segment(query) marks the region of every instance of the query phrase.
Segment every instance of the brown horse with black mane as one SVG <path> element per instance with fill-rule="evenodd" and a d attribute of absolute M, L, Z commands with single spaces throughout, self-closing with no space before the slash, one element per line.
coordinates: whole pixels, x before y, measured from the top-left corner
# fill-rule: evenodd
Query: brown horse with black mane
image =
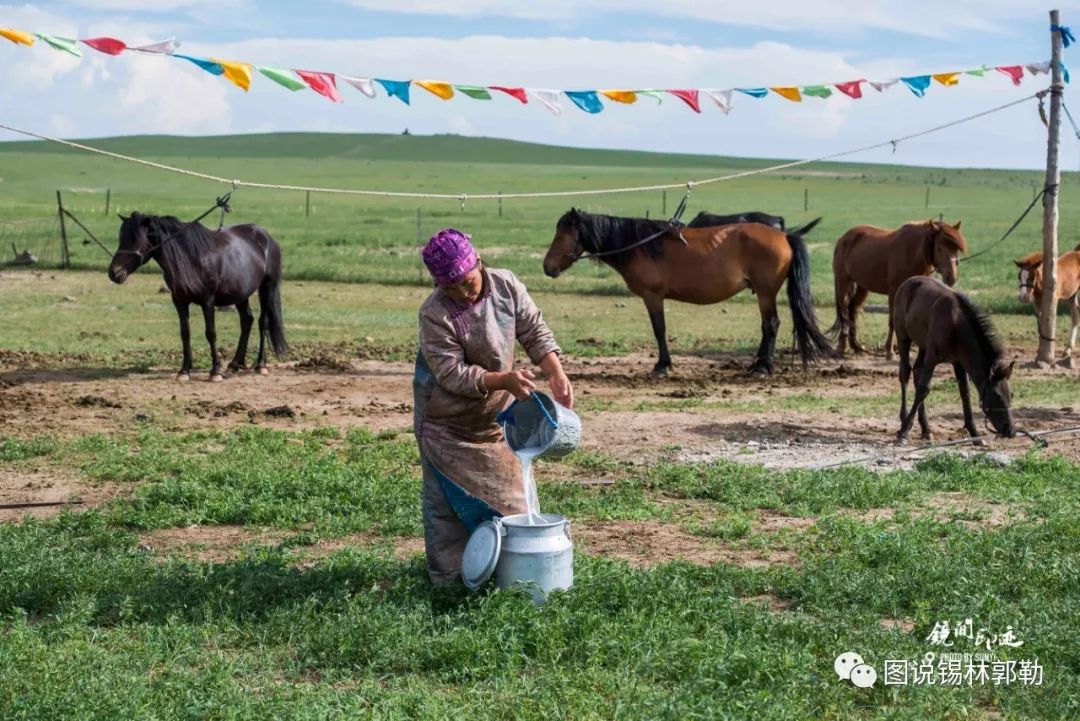
<path fill-rule="evenodd" d="M 802 236 L 816 226 L 820 218 L 801 228 L 785 232 L 756 222 L 704 228 L 673 227 L 664 221 L 590 214 L 572 208 L 559 219 L 554 237 L 542 265 L 548 277 L 557 277 L 581 257 L 594 257 L 613 267 L 622 277 L 632 293 L 642 298 L 648 311 L 659 350 L 659 359 L 652 372 L 656 375 L 666 374 L 672 365 L 667 345 L 663 303 L 667 299 L 703 305 L 723 301 L 748 288 L 757 295 L 761 319 L 762 339 L 750 370 L 758 374 L 771 373 L 779 321 L 775 299 L 786 280 L 796 342 L 804 365 L 822 355 L 832 357 L 836 352 L 819 329 L 811 302 L 808 252 Z"/>
<path fill-rule="evenodd" d="M 992 426 L 1001 436 L 1012 437 L 1016 433 L 1011 410 L 1011 392 L 1008 381 L 1012 374 L 1013 362 L 1006 363 L 1005 354 L 987 316 L 976 308 L 966 296 L 953 290 L 936 278 L 919 276 L 903 282 L 893 298 L 892 318 L 897 338 L 900 361 L 899 378 L 901 387 L 900 430 L 896 441 L 905 443 L 917 413 L 923 437 L 932 438 L 926 414 L 925 404 L 935 367 L 941 363 L 951 363 L 957 380 L 964 416 L 964 427 L 974 439 L 978 437 L 970 404 L 968 378 L 973 382 L 979 395 L 979 405 Z M 913 343 L 920 348 L 915 363 L 915 396 L 911 409 L 907 409 L 907 385 L 911 375 L 910 349 Z"/>
<path fill-rule="evenodd" d="M 936 268 L 947 285 L 953 286 L 957 279 L 958 254 L 967 252 L 967 243 L 960 230 L 960 220 L 954 225 L 931 220 L 923 223 L 908 223 L 893 231 L 863 224 L 850 229 L 837 241 L 833 262 L 837 319 L 829 332 L 839 334 L 838 349 L 843 354 L 847 342 L 855 353 L 866 352 L 857 339 L 857 319 L 862 306 L 870 292 L 888 295 L 890 313 L 886 347 L 886 358 L 892 360 L 892 316 L 893 298 L 901 284 L 909 277 L 931 275 Z"/>

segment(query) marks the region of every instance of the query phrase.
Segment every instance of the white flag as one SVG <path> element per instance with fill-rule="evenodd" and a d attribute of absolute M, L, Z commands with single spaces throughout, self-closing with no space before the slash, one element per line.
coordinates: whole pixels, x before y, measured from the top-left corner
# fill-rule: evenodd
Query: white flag
<path fill-rule="evenodd" d="M 374 88 L 372 79 L 355 77 L 340 74 L 336 76 L 345 81 L 359 91 L 370 98 L 374 98 L 376 93 Z"/>
<path fill-rule="evenodd" d="M 888 88 L 894 85 L 899 81 L 895 77 L 894 79 L 883 81 L 869 81 L 871 86 L 878 92 L 882 92 Z"/>
<path fill-rule="evenodd" d="M 557 115 L 562 113 L 562 109 L 559 101 L 560 99 L 561 91 L 550 90 L 527 89 L 527 92 L 538 100 L 548 108 L 553 113 Z"/>
<path fill-rule="evenodd" d="M 733 95 L 732 90 L 724 90 L 720 91 L 714 90 L 702 90 L 706 95 L 712 99 L 725 115 L 729 113 L 733 107 Z"/>
<path fill-rule="evenodd" d="M 127 48 L 130 50 L 147 53 L 171 55 L 179 48 L 180 44 L 174 37 L 169 39 L 155 43 L 141 46 Z"/>

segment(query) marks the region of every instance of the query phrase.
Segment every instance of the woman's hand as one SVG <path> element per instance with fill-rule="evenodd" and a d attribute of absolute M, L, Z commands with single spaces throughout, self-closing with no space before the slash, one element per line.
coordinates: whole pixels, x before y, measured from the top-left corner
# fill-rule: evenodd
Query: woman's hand
<path fill-rule="evenodd" d="M 560 404 L 569 409 L 573 409 L 573 390 L 570 382 L 565 373 L 561 372 L 552 376 L 549 381 L 549 386 L 555 400 Z"/>
<path fill-rule="evenodd" d="M 536 387 L 534 382 L 535 374 L 530 370 L 525 369 L 506 372 L 487 372 L 484 377 L 484 385 L 489 391 L 500 390 L 508 391 L 518 400 L 522 401 L 527 400 Z"/>

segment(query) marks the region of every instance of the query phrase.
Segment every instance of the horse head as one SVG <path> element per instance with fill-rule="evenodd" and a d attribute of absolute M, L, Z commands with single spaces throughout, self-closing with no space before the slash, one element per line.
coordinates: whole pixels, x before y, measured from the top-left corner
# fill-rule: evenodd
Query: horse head
<path fill-rule="evenodd" d="M 960 230 L 961 220 L 954 225 L 930 219 L 929 223 L 930 233 L 929 238 L 931 243 L 928 255 L 928 259 L 941 276 L 943 281 L 950 287 L 956 284 L 958 276 L 958 256 L 962 253 L 966 254 L 968 250 L 967 242 Z"/>
<path fill-rule="evenodd" d="M 979 389 L 980 397 L 980 406 L 990 423 L 998 434 L 1005 437 L 1014 437 L 1016 432 L 1011 409 L 1011 402 L 1012 396 L 1009 382 L 1015 362 L 1011 362 L 1006 366 L 1000 359 L 992 366 L 986 383 Z"/>
<path fill-rule="evenodd" d="M 1035 294 L 1040 292 L 1042 285 L 1043 252 L 1035 252 L 1013 261 L 1019 269 L 1018 276 L 1019 285 L 1018 296 L 1019 302 L 1026 304 L 1033 302 Z"/>
<path fill-rule="evenodd" d="M 552 278 L 556 278 L 579 258 L 585 250 L 580 237 L 582 215 L 576 208 L 572 208 L 561 216 L 557 223 L 554 237 L 543 261 L 543 268 L 546 275 Z"/>
<path fill-rule="evenodd" d="M 153 247 L 148 235 L 149 217 L 136 212 L 127 217 L 119 215 L 122 222 L 119 233 L 119 246 L 110 263 L 108 276 L 114 283 L 121 284 L 142 265 L 149 260 Z"/>

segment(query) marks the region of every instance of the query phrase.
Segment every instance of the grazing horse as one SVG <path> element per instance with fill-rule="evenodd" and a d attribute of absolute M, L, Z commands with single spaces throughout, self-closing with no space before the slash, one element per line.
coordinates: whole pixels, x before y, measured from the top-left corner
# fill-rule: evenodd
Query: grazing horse
<path fill-rule="evenodd" d="M 197 222 L 189 224 L 171 216 L 157 216 L 134 213 L 122 220 L 119 236 L 119 247 L 112 259 L 108 273 L 113 282 L 120 284 L 152 258 L 159 264 L 179 317 L 184 360 L 176 380 L 189 381 L 192 364 L 188 306 L 194 302 L 202 308 L 212 361 L 210 381 L 223 380 L 216 345 L 214 308 L 235 305 L 239 313 L 241 332 L 235 356 L 227 368 L 234 372 L 246 367 L 247 345 L 254 319 L 248 298 L 257 291 L 260 305 L 259 328 L 260 338 L 256 369 L 261 374 L 267 374 L 265 352 L 267 340 L 275 354 L 280 357 L 287 351 L 280 300 L 282 261 L 280 247 L 264 228 L 253 224 L 235 225 L 213 232 Z"/>
<path fill-rule="evenodd" d="M 720 302 L 747 288 L 757 294 L 763 336 L 750 371 L 759 374 L 772 373 L 775 341 L 780 322 L 776 310 L 776 297 L 786 279 L 796 341 L 804 365 L 820 355 L 834 356 L 835 351 L 818 328 L 811 300 L 808 251 L 801 236 L 813 228 L 821 219 L 786 233 L 761 224 L 747 223 L 705 228 L 672 227 L 665 221 L 597 215 L 572 209 L 559 218 L 555 235 L 543 262 L 544 272 L 554 279 L 586 253 L 607 263 L 620 274 L 633 294 L 642 298 L 648 311 L 660 355 L 652 374 L 665 376 L 672 364 L 667 345 L 663 303 L 667 299 L 703 305 Z"/>
<path fill-rule="evenodd" d="M 923 438 L 932 439 L 926 415 L 925 403 L 935 368 L 940 362 L 952 363 L 963 407 L 964 427 L 974 439 L 978 436 L 971 410 L 968 382 L 969 376 L 978 391 L 980 408 L 1000 435 L 1013 438 L 1015 431 L 1011 410 L 1011 392 L 1008 381 L 1011 376 L 1014 363 L 1005 364 L 1004 353 L 987 315 L 979 311 L 966 296 L 953 290 L 934 277 L 916 276 L 905 281 L 896 292 L 892 312 L 900 360 L 899 378 L 901 387 L 900 429 L 896 442 L 905 443 L 917 412 Z M 915 395 L 911 409 L 907 410 L 907 386 L 911 373 L 910 350 L 913 342 L 920 348 L 915 363 Z"/>
<path fill-rule="evenodd" d="M 886 342 L 886 358 L 891 361 L 893 332 L 892 315 L 893 298 L 899 287 L 907 278 L 932 274 L 935 268 L 950 287 L 957 281 L 958 253 L 967 253 L 967 243 L 960 231 L 960 220 L 954 225 L 931 220 L 923 223 L 908 223 L 894 231 L 866 225 L 852 227 L 838 240 L 834 253 L 833 263 L 837 320 L 828 332 L 838 334 L 838 350 L 844 354 L 846 342 L 858 354 L 866 351 L 857 338 L 857 320 L 862 306 L 870 292 L 887 294 L 889 301 L 889 327 Z"/>
<path fill-rule="evenodd" d="M 1070 330 L 1068 350 L 1063 354 L 1066 359 L 1071 358 L 1075 345 L 1080 324 L 1080 245 L 1077 250 L 1064 253 L 1057 258 L 1057 282 L 1056 293 L 1058 301 L 1069 301 L 1072 325 Z M 1019 269 L 1019 301 L 1024 304 L 1034 302 L 1037 317 L 1041 308 L 1043 277 L 1042 269 L 1044 256 L 1041 251 L 1027 255 L 1014 261 Z"/>
<path fill-rule="evenodd" d="M 785 219 L 781 216 L 772 215 L 758 211 L 752 211 L 730 215 L 716 215 L 702 211 L 689 222 L 688 226 L 692 228 L 713 227 L 738 223 L 761 223 L 785 231 Z"/>

